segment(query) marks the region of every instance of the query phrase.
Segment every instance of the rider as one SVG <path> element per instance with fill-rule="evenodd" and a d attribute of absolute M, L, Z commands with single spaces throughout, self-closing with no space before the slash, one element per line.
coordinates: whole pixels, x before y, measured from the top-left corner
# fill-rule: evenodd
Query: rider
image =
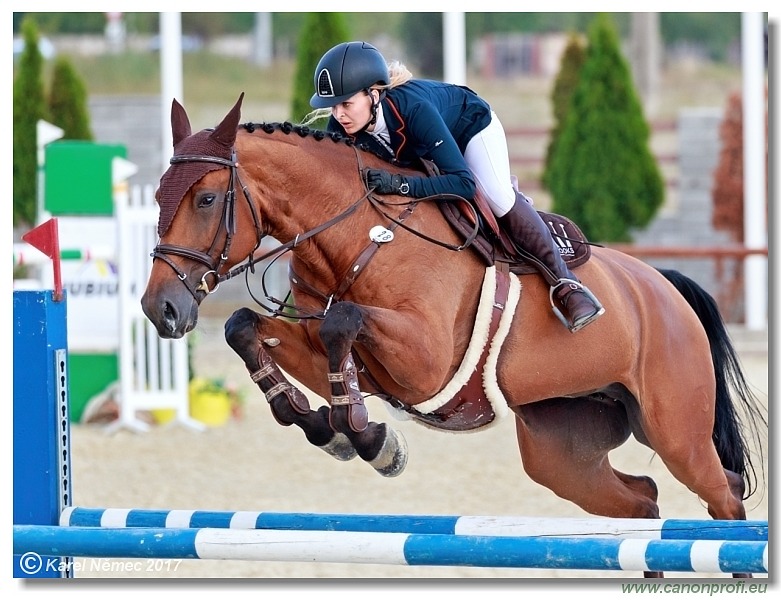
<path fill-rule="evenodd" d="M 384 150 L 385 156 L 403 163 L 411 163 L 418 158 L 430 159 L 439 169 L 440 175 L 429 177 L 410 177 L 375 169 L 367 171 L 367 183 L 376 193 L 421 197 L 443 194 L 453 194 L 472 200 L 479 187 L 502 226 L 510 233 L 517 245 L 537 259 L 535 264 L 552 289 L 552 294 L 573 333 L 604 314 L 604 308 L 567 267 L 550 232 L 528 199 L 512 186 L 507 143 L 502 125 L 488 104 L 468 88 L 436 81 L 415 79 L 403 64 L 394 62 L 389 65 L 378 50 L 367 42 L 355 41 L 340 44 L 327 51 L 319 61 L 314 75 L 315 93 L 310 100 L 311 106 L 318 110 L 313 115 L 330 112 L 328 130 L 342 133 Z"/>

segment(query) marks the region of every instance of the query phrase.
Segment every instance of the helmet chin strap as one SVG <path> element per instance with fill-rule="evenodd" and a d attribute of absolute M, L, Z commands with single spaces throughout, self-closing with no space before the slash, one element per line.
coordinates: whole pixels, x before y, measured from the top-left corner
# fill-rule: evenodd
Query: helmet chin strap
<path fill-rule="evenodd" d="M 357 132 L 359 133 L 367 130 L 367 128 L 375 124 L 377 120 L 377 112 L 379 104 L 385 94 L 385 90 L 379 91 L 378 94 L 379 94 L 377 102 L 374 102 L 371 88 L 366 88 L 366 93 L 372 98 L 372 102 L 370 110 L 371 112 L 371 119 Z"/>

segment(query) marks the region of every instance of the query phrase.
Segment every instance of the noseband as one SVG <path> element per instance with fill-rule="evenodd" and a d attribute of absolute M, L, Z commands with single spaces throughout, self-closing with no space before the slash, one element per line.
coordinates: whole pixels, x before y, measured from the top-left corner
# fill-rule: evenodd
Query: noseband
<path fill-rule="evenodd" d="M 170 160 L 171 164 L 194 162 L 206 162 L 219 164 L 230 169 L 228 185 L 224 200 L 224 208 L 220 224 L 208 251 L 204 252 L 171 244 L 158 244 L 151 254 L 152 258 L 163 260 L 171 267 L 196 300 L 200 300 L 198 294 L 202 293 L 201 300 L 204 296 L 216 291 L 222 281 L 229 277 L 220 276 L 219 272 L 227 260 L 233 237 L 236 231 L 236 182 L 240 185 L 251 212 L 256 232 L 256 244 L 249 256 L 250 260 L 264 237 L 255 207 L 248 190 L 238 175 L 238 164 L 235 149 L 232 149 L 230 160 L 219 157 L 200 155 L 183 155 L 173 156 Z M 170 259 L 169 255 L 180 256 L 201 263 L 209 269 L 203 274 L 199 283 L 193 286 L 187 278 L 187 274 Z M 220 230 L 224 227 L 226 234 L 223 248 L 217 259 L 212 256 L 217 245 Z M 212 288 L 207 280 L 210 276 L 214 279 Z"/>

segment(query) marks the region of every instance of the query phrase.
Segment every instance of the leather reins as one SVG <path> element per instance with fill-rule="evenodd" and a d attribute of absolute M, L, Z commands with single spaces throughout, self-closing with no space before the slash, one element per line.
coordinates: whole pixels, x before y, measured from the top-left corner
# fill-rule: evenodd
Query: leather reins
<path fill-rule="evenodd" d="M 368 200 L 375 209 L 392 223 L 388 228 L 392 231 L 399 226 L 428 241 L 458 252 L 471 245 L 479 230 L 476 217 L 474 230 L 463 244 L 456 246 L 436 240 L 408 227 L 404 222 L 412 213 L 418 202 L 428 200 L 450 200 L 450 195 L 418 199 L 396 204 L 383 201 L 372 195 L 373 188 L 368 189 L 360 198 L 341 213 L 325 222 L 260 256 L 254 256 L 265 236 L 251 194 L 241 180 L 238 170 L 239 165 L 234 147 L 231 152 L 231 159 L 204 155 L 175 155 L 170 160 L 170 164 L 193 162 L 208 162 L 218 164 L 230 169 L 230 173 L 220 225 L 208 250 L 204 252 L 173 244 L 158 244 L 151 253 L 152 259 L 160 259 L 170 266 L 197 302 L 217 290 L 220 284 L 248 270 L 254 273 L 254 265 L 276 255 L 280 255 L 350 216 L 364 200 Z M 291 272 L 292 281 L 311 295 L 322 299 L 325 306 L 323 311 L 315 314 L 305 313 L 298 307 L 267 296 L 278 308 L 268 308 L 253 297 L 260 305 L 273 314 L 297 318 L 323 318 L 333 302 L 339 301 L 362 272 L 382 244 L 372 240 L 358 256 L 337 288 L 330 295 L 321 292 Z M 237 228 L 236 209 L 236 185 L 238 181 L 250 209 L 256 234 L 255 246 L 243 263 L 224 273 L 219 273 L 228 258 L 232 240 Z M 168 256 L 173 254 L 202 264 L 208 268 L 197 285 L 191 284 L 185 272 Z M 382 205 L 407 205 L 406 209 L 395 219 L 381 208 Z M 223 226 L 225 230 L 225 239 L 223 247 L 217 258 L 212 258 Z M 363 165 L 358 149 L 354 148 L 361 180 L 365 181 Z M 298 314 L 292 315 L 285 313 L 284 309 L 294 309 Z M 460 196 L 452 199 L 463 200 Z"/>

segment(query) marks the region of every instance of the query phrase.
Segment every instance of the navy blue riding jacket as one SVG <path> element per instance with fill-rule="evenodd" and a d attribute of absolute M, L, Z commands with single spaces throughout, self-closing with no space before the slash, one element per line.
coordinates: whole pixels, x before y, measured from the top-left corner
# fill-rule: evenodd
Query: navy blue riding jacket
<path fill-rule="evenodd" d="M 397 87 L 389 89 L 381 102 L 390 137 L 390 145 L 395 154 L 395 162 L 404 165 L 416 164 L 419 158 L 430 160 L 438 167 L 441 175 L 434 177 L 407 177 L 412 198 L 441 194 L 455 194 L 471 200 L 476 192 L 476 184 L 463 156 L 467 143 L 491 122 L 491 107 L 474 92 L 467 87 L 430 80 L 414 79 Z M 355 136 L 356 143 L 366 143 L 375 148 L 379 145 L 372 135 L 364 131 Z M 327 126 L 328 130 L 348 135 L 332 115 Z"/>

